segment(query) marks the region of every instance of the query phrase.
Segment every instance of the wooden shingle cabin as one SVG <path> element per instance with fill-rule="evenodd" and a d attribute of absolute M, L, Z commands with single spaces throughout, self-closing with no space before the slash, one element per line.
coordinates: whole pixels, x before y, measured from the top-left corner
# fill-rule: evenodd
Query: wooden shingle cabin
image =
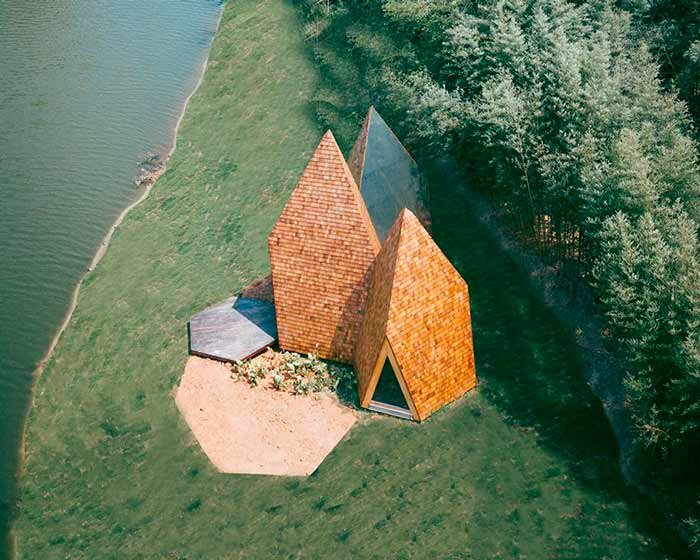
<path fill-rule="evenodd" d="M 284 349 L 353 364 L 358 378 L 360 405 L 375 411 L 420 421 L 476 386 L 468 288 L 466 283 L 440 250 L 415 214 L 424 215 L 420 203 L 418 170 L 414 161 L 376 111 L 371 108 L 347 164 L 330 130 L 323 137 L 269 237 L 268 242 L 279 345 Z"/>

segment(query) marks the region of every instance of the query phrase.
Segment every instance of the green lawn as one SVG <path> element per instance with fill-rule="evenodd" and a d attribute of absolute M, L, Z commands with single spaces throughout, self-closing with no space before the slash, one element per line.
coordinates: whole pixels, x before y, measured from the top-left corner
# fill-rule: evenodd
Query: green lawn
<path fill-rule="evenodd" d="M 664 558 L 664 554 L 625 495 L 617 474 L 615 445 L 601 410 L 580 378 L 573 344 L 530 293 L 526 281 L 471 220 L 462 205 L 437 179 L 433 183 L 435 236 L 471 285 L 479 390 L 422 425 L 367 416 L 308 479 L 221 475 L 214 471 L 179 416 L 172 396 L 187 357 L 186 321 L 192 313 L 227 296 L 268 271 L 265 239 L 322 133 L 311 103 L 319 84 L 318 72 L 307 52 L 295 6 L 282 0 L 238 0 L 227 3 L 204 83 L 190 103 L 169 168 L 146 202 L 133 211 L 116 233 L 110 251 L 84 285 L 76 313 L 39 385 L 27 432 L 27 459 L 17 531 L 21 558 L 467 558 Z M 338 123 L 350 130 L 360 122 Z"/>

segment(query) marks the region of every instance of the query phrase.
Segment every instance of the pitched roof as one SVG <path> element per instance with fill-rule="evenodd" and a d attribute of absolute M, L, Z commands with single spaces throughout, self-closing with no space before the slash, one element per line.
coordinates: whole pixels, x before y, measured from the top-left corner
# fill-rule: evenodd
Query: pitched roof
<path fill-rule="evenodd" d="M 423 420 L 443 405 L 457 398 L 476 385 L 468 289 L 467 285 L 416 218 L 409 210 L 404 210 L 390 231 L 375 262 L 367 300 L 366 310 L 358 338 L 354 360 L 358 378 L 361 404 L 368 401 L 374 388 L 372 379 L 382 347 L 387 341 L 399 366 L 401 375 L 412 400 L 419 420 Z"/>
<path fill-rule="evenodd" d="M 358 185 L 380 240 L 384 240 L 397 217 L 404 207 L 420 215 L 424 212 L 420 202 L 420 180 L 417 165 L 411 156 L 375 109 L 371 106 L 349 157 L 348 164 Z"/>
<path fill-rule="evenodd" d="M 268 239 L 279 340 L 281 348 L 302 352 L 312 352 L 322 357 L 343 361 L 351 361 L 369 281 L 368 271 L 380 247 L 379 242 L 360 193 L 332 134 L 329 130 L 322 139 Z"/>

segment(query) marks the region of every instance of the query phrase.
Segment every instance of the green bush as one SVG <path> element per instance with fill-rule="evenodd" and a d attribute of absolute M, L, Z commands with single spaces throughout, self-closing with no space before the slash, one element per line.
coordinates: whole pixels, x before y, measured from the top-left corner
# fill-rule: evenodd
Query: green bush
<path fill-rule="evenodd" d="M 283 351 L 269 355 L 269 359 L 257 359 L 235 362 L 231 367 L 231 378 L 236 380 L 244 379 L 252 386 L 256 386 L 265 378 L 272 375 L 272 386 L 277 390 L 286 390 L 291 388 L 292 392 L 298 395 L 326 391 L 335 392 L 340 383 L 347 384 L 354 375 L 351 368 L 342 366 L 338 364 L 331 366 L 311 353 L 305 357 L 297 353 Z"/>

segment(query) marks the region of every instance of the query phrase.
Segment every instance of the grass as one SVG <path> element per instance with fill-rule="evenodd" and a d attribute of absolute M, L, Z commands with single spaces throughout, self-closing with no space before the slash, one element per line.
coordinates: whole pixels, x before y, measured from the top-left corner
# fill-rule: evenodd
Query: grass
<path fill-rule="evenodd" d="M 191 101 L 180 131 L 176 153 L 148 200 L 132 212 L 116 234 L 108 254 L 84 285 L 77 310 L 39 384 L 27 429 L 27 456 L 17 528 L 21 558 L 325 558 L 332 554 L 335 558 L 661 558 L 665 553 L 619 482 L 615 444 L 602 412 L 579 375 L 574 344 L 529 292 L 526 280 L 464 213 L 468 211 L 439 180 L 433 180 L 435 236 L 471 285 L 479 390 L 420 425 L 385 418 L 362 421 L 312 476 L 305 479 L 222 475 L 213 470 L 178 414 L 172 394 L 187 358 L 186 321 L 195 311 L 224 298 L 268 270 L 265 239 L 322 133 L 310 101 L 317 93 L 321 80 L 304 43 L 297 9 L 288 2 L 239 0 L 226 5 L 203 85 Z M 350 131 L 356 121 L 338 124 Z"/>

